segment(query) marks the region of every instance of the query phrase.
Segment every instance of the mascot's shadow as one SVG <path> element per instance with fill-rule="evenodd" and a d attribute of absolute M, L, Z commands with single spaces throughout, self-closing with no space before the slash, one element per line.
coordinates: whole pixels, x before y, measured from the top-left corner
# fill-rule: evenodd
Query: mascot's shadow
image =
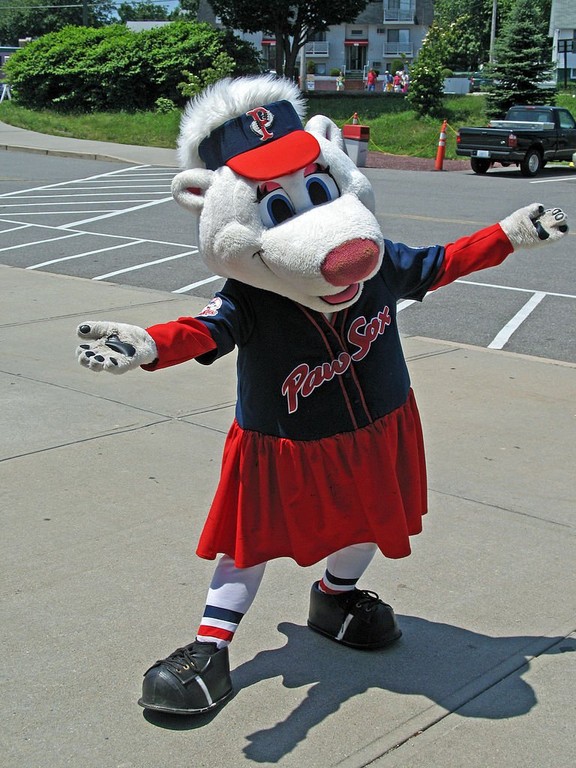
<path fill-rule="evenodd" d="M 306 627 L 284 622 L 277 628 L 287 637 L 287 643 L 281 648 L 259 652 L 253 659 L 241 665 L 232 672 L 235 696 L 242 696 L 244 689 L 267 681 L 268 690 L 261 698 L 262 704 L 273 697 L 274 678 L 280 678 L 287 689 L 310 686 L 299 705 L 271 727 L 246 735 L 249 743 L 244 749 L 245 756 L 256 762 L 277 762 L 296 747 L 313 727 L 338 710 L 343 703 L 373 688 L 400 694 L 420 695 L 451 710 L 456 708 L 460 716 L 494 719 L 511 718 L 527 713 L 537 701 L 534 691 L 521 677 L 526 668 L 522 660 L 543 653 L 557 653 L 576 650 L 575 641 L 561 637 L 545 638 L 534 636 L 491 637 L 458 627 L 411 616 L 398 616 L 404 638 L 388 649 L 376 652 L 357 651 L 336 644 L 312 632 Z M 463 687 L 499 665 L 507 663 L 500 676 L 506 679 L 507 695 L 495 697 L 458 693 Z M 195 729 L 206 725 L 219 715 L 221 708 L 203 715 L 186 718 L 145 712 L 146 719 L 158 726 L 177 730 Z M 492 678 L 485 686 L 494 684 Z"/>

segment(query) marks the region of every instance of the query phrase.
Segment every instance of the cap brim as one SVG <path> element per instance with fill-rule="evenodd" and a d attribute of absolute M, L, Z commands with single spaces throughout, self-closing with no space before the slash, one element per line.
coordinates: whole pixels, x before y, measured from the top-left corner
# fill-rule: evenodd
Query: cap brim
<path fill-rule="evenodd" d="M 315 137 L 309 132 L 302 130 L 296 130 L 276 140 L 234 156 L 227 161 L 226 165 L 240 175 L 250 179 L 264 181 L 291 174 L 305 167 L 318 158 L 320 151 L 320 147 Z"/>

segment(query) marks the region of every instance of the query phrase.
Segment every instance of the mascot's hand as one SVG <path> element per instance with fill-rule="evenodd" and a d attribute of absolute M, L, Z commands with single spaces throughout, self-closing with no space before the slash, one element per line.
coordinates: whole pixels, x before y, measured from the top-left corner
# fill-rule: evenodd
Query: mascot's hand
<path fill-rule="evenodd" d="M 127 324 L 102 321 L 96 322 L 87 321 L 78 326 L 77 333 L 80 338 L 89 342 L 78 345 L 76 352 L 79 363 L 83 366 L 95 371 L 100 371 L 104 370 L 113 373 L 122 373 L 140 366 L 154 362 L 157 358 L 157 349 L 154 341 L 147 331 L 137 326 Z"/>
<path fill-rule="evenodd" d="M 501 226 L 514 248 L 535 246 L 548 242 L 553 242 L 564 236 L 568 231 L 567 218 L 565 213 L 559 208 L 546 209 L 540 204 L 534 203 L 516 211 L 500 222 Z"/>

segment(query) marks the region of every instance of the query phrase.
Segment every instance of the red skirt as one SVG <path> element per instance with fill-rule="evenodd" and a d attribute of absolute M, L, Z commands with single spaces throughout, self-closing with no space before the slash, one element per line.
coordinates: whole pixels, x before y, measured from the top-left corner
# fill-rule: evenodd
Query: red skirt
<path fill-rule="evenodd" d="M 233 558 L 237 567 L 249 567 L 278 557 L 290 557 L 303 566 L 312 565 L 332 553 L 349 545 L 374 541 L 386 557 L 399 558 L 410 554 L 409 537 L 422 531 L 422 517 L 427 511 L 426 469 L 421 424 L 414 396 L 411 390 L 405 404 L 368 427 L 314 441 L 296 441 L 242 429 L 234 421 L 225 444 L 220 481 L 197 548 L 197 555 L 213 560 L 220 552 Z"/>

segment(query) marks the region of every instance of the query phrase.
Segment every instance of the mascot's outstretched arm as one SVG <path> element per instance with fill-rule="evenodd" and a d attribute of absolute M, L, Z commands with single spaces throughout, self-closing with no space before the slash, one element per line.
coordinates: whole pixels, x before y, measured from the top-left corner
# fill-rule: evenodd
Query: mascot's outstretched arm
<path fill-rule="evenodd" d="M 536 246 L 547 240 L 551 242 L 559 239 L 568 232 L 567 218 L 565 213 L 560 208 L 546 209 L 540 203 L 534 203 L 516 211 L 500 222 L 501 226 L 514 248 Z"/>
<path fill-rule="evenodd" d="M 151 370 L 175 365 L 200 356 L 215 349 L 216 345 L 205 325 L 194 318 L 179 318 L 178 320 L 153 326 L 149 329 L 161 345 L 163 353 L 160 361 L 157 342 L 148 331 L 140 327 L 128 324 L 102 321 L 85 321 L 77 327 L 78 336 L 86 342 L 78 346 L 76 352 L 79 363 L 83 366 L 97 372 L 102 371 L 118 374 L 140 367 Z"/>
<path fill-rule="evenodd" d="M 93 371 L 105 371 L 118 374 L 140 367 L 150 371 L 175 365 L 200 356 L 215 349 L 216 345 L 205 325 L 192 316 L 150 327 L 151 334 L 145 329 L 128 324 L 103 321 L 85 321 L 77 327 L 78 336 L 85 342 L 77 347 L 76 353 L 80 364 Z M 443 265 L 431 289 L 437 289 L 473 272 L 500 264 L 513 250 L 545 244 L 558 240 L 568 232 L 567 217 L 560 208 L 546 209 L 540 203 L 534 203 L 514 212 L 500 222 L 447 245 Z M 159 341 L 162 351 L 160 358 L 155 338 Z"/>
<path fill-rule="evenodd" d="M 521 248 L 533 247 L 553 242 L 563 237 L 568 231 L 567 216 L 560 208 L 546 209 L 539 203 L 533 203 L 514 212 L 497 224 L 480 230 L 473 234 L 446 245 L 443 266 L 430 289 L 437 289 L 473 272 L 499 265 L 511 252 Z"/>
<path fill-rule="evenodd" d="M 145 364 L 150 364 L 154 362 L 157 356 L 156 345 L 151 336 L 142 328 L 128 324 L 103 321 L 86 321 L 78 326 L 77 331 L 79 337 L 85 341 L 77 347 L 76 352 L 79 364 L 97 372 L 104 370 L 113 373 L 122 373 Z"/>

